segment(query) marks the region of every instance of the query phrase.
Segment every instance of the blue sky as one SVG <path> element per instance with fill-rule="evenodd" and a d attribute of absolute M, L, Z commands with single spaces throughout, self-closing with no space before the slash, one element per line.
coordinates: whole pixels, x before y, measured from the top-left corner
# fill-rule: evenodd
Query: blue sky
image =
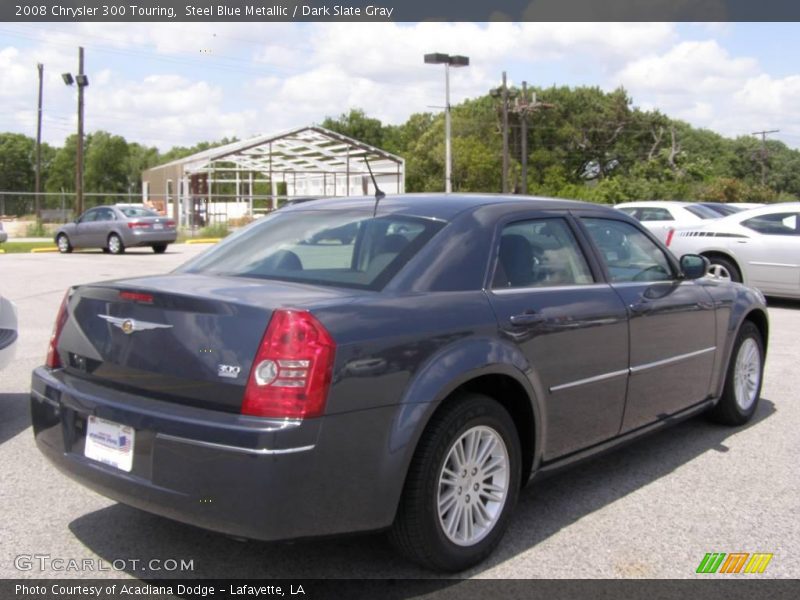
<path fill-rule="evenodd" d="M 389 123 L 401 123 L 411 114 L 444 104 L 442 68 L 422 64 L 422 53 L 434 51 L 467 54 L 471 67 L 452 72 L 452 102 L 479 95 L 498 84 L 504 69 L 514 84 L 526 80 L 533 85 L 596 85 L 608 90 L 623 84 L 639 107 L 655 109 L 732 137 L 764 129 L 781 129 L 774 137 L 800 148 L 800 23 L 671 24 L 667 23 L 502 23 L 484 24 L 462 23 L 197 23 L 52 23 L 38 24 L 0 23 L 0 71 L 5 75 L 0 91 L 0 130 L 35 134 L 36 62 L 45 64 L 44 140 L 57 145 L 75 129 L 75 91 L 64 86 L 59 73 L 77 69 L 77 45 L 86 47 L 86 69 L 91 82 L 86 94 L 87 131 L 104 129 L 161 149 L 229 136 L 244 137 L 314 123 L 357 107 Z"/>

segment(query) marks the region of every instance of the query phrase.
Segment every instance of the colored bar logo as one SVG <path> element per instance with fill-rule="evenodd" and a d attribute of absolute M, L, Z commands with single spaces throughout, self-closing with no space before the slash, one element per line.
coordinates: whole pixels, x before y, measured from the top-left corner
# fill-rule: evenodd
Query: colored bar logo
<path fill-rule="evenodd" d="M 696 573 L 707 574 L 735 574 L 744 573 L 748 574 L 759 573 L 763 573 L 766 569 L 773 557 L 773 553 L 706 553 L 696 570 Z"/>

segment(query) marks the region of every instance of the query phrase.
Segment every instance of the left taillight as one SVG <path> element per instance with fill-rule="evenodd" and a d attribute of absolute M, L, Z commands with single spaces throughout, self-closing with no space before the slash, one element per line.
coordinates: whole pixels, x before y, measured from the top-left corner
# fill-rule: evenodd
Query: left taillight
<path fill-rule="evenodd" d="M 67 307 L 70 294 L 68 289 L 64 296 L 58 311 L 48 347 L 45 365 L 52 369 L 61 368 L 62 364 L 57 349 L 58 342 L 68 315 Z"/>
<path fill-rule="evenodd" d="M 323 414 L 332 377 L 336 345 L 330 334 L 320 322 L 308 311 L 292 309 L 279 309 L 274 312 L 256 354 L 245 391 L 241 410 L 242 414 L 262 417 L 299 419 L 317 417 Z"/>

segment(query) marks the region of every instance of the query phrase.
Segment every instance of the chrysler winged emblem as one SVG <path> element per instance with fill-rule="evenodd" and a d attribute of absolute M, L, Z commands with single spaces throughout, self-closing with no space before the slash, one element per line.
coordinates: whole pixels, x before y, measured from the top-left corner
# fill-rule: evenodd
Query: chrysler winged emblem
<path fill-rule="evenodd" d="M 96 315 L 122 330 L 123 333 L 127 334 L 131 334 L 137 331 L 172 328 L 172 325 L 155 323 L 137 320 L 129 318 L 120 318 L 101 314 Z"/>

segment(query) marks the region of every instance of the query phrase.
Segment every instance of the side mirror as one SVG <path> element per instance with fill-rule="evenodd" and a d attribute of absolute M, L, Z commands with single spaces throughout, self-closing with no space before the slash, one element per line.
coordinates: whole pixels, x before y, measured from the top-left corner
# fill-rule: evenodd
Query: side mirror
<path fill-rule="evenodd" d="M 683 278 L 689 280 L 697 279 L 705 276 L 710 265 L 710 261 L 705 257 L 694 254 L 685 254 L 680 259 L 680 265 Z"/>

